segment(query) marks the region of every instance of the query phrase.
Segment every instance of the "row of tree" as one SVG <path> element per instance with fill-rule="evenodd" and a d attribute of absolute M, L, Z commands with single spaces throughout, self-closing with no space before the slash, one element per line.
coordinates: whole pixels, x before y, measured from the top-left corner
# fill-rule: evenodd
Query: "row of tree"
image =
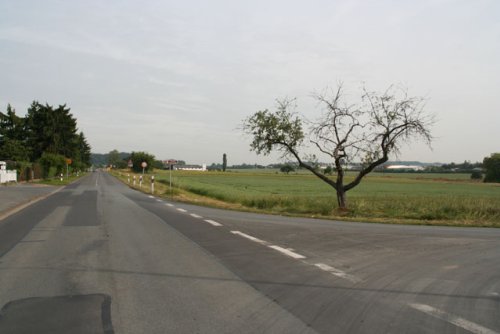
<path fill-rule="evenodd" d="M 142 172 L 143 170 L 142 163 L 145 162 L 144 172 L 148 172 L 154 169 L 163 169 L 164 165 L 162 161 L 156 159 L 154 155 L 143 151 L 131 152 L 133 153 L 120 152 L 115 149 L 104 155 L 103 159 L 107 160 L 106 161 L 105 165 L 109 166 L 110 168 L 123 169 L 129 168 L 129 163 L 133 164 L 132 165 L 131 169 L 136 172 Z M 94 159 L 96 158 L 96 155 L 93 155 Z"/>
<path fill-rule="evenodd" d="M 77 121 L 70 112 L 70 108 L 65 105 L 55 107 L 35 101 L 29 107 L 25 116 L 19 116 L 9 103 L 5 113 L 0 112 L 0 160 L 15 162 L 17 166 L 29 163 L 38 163 L 43 167 L 45 178 L 61 171 L 65 164 L 71 161 L 72 168 L 82 170 L 91 166 L 90 159 L 91 149 L 82 131 L 78 133 Z"/>

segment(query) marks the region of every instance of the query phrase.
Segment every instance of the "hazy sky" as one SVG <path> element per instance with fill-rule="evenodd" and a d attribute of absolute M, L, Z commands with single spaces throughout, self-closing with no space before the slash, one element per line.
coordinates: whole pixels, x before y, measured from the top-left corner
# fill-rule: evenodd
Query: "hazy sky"
<path fill-rule="evenodd" d="M 399 159 L 432 162 L 482 161 L 483 157 L 500 149 L 500 0 L 373 1 L 294 0 L 212 1 L 140 1 L 117 0 L 45 1 L 0 0 L 0 111 L 10 102 L 23 116 L 32 100 L 55 105 L 67 103 L 95 152 L 146 150 L 161 159 L 176 158 L 192 163 L 222 162 L 222 153 L 227 153 L 229 163 L 265 163 L 277 160 L 276 156 L 262 158 L 249 151 L 249 139 L 239 130 L 242 120 L 256 111 L 274 107 L 276 98 L 297 97 L 298 110 L 312 119 L 319 109 L 310 94 L 343 82 L 353 98 L 364 84 L 370 90 L 383 90 L 391 84 L 404 84 L 411 94 L 428 98 L 426 109 L 439 120 L 432 130 L 435 138 L 432 151 L 422 144 L 405 147 Z"/>

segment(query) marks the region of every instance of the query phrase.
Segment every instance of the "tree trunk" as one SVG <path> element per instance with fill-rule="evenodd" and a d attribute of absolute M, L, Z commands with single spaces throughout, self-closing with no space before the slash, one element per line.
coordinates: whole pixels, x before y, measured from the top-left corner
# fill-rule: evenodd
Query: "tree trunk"
<path fill-rule="evenodd" d="M 347 210 L 347 200 L 346 193 L 343 188 L 339 188 L 338 190 L 337 188 L 337 198 L 340 211 L 341 210 Z"/>

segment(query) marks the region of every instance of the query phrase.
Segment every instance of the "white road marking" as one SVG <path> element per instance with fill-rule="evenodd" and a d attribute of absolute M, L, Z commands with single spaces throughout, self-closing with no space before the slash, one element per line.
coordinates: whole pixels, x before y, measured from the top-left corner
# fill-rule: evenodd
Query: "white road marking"
<path fill-rule="evenodd" d="M 181 208 L 177 208 L 177 210 L 184 213 L 188 211 L 186 210 Z"/>
<path fill-rule="evenodd" d="M 201 216 L 193 213 L 189 215 L 192 216 L 192 217 L 200 219 L 204 217 Z"/>
<path fill-rule="evenodd" d="M 157 202 L 164 202 L 160 199 L 156 199 Z"/>
<path fill-rule="evenodd" d="M 456 326 L 475 334 L 499 334 L 499 333 L 475 323 L 467 320 L 463 318 L 450 314 L 438 309 L 428 305 L 422 304 L 409 304 L 409 306 L 417 310 L 434 317 L 448 322 Z"/>
<path fill-rule="evenodd" d="M 223 226 L 223 225 L 215 221 L 211 220 L 203 220 L 206 222 L 214 226 L 218 227 Z"/>
<path fill-rule="evenodd" d="M 156 198 L 155 197 L 151 195 L 147 196 L 152 199 Z"/>
<path fill-rule="evenodd" d="M 239 235 L 252 241 L 258 243 L 265 245 L 269 244 L 267 242 L 249 235 L 241 232 L 239 231 L 231 231 L 232 235 L 233 234 Z"/>
<path fill-rule="evenodd" d="M 268 247 L 278 251 L 290 257 L 297 259 L 305 259 L 306 257 L 300 254 L 294 252 L 282 247 L 274 245 L 269 245 Z"/>
<path fill-rule="evenodd" d="M 360 279 L 352 275 L 348 274 L 343 271 L 331 266 L 321 263 L 316 263 L 318 264 L 314 264 L 314 265 L 322 270 L 326 271 L 337 277 L 345 279 L 350 281 L 354 283 L 357 283 L 361 281 Z"/>
<path fill-rule="evenodd" d="M 165 205 L 170 207 L 174 207 L 174 205 L 170 203 L 166 203 Z"/>
<path fill-rule="evenodd" d="M 268 247 L 278 251 L 290 257 L 297 259 L 305 259 L 306 257 L 300 254 L 294 252 L 288 249 L 278 246 L 274 245 L 270 245 L 267 241 L 262 240 L 252 236 L 239 231 L 231 231 L 232 235 L 233 234 L 239 235 L 254 242 L 264 245 L 268 246 Z"/>

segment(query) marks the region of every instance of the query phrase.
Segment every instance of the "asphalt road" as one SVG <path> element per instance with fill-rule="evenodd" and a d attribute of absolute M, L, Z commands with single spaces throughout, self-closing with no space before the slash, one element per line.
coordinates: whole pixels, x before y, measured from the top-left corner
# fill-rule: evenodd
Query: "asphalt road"
<path fill-rule="evenodd" d="M 0 220 L 2 219 L 5 212 L 11 211 L 16 208 L 20 207 L 27 202 L 34 201 L 47 195 L 59 189 L 56 187 L 45 185 L 29 183 L 20 183 L 18 184 L 0 185 Z"/>
<path fill-rule="evenodd" d="M 500 333 L 500 230 L 489 229 L 424 227 L 335 222 L 233 212 L 169 202 L 131 190 L 107 174 L 96 172 L 0 222 L 0 333 L 322 333 Z"/>

